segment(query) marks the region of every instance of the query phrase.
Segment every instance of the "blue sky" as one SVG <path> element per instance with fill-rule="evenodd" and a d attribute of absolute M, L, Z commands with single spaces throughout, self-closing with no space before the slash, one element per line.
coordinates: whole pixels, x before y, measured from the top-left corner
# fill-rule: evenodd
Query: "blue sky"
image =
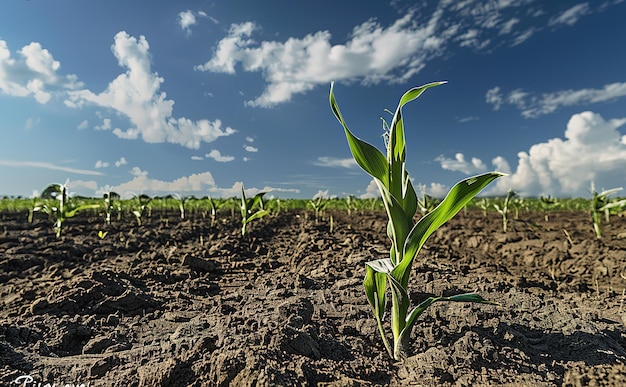
<path fill-rule="evenodd" d="M 526 196 L 588 197 L 592 180 L 598 189 L 626 186 L 626 38 L 624 1 L 567 1 L 499 0 L 361 2 L 359 8 L 349 1 L 125 1 L 14 1 L 1 3 L 0 8 L 0 194 L 29 196 L 51 183 L 69 181 L 71 192 L 95 197 L 111 189 L 121 194 L 238 196 L 243 182 L 249 194 L 264 190 L 276 197 L 310 198 L 316 194 L 370 196 L 376 193 L 370 178 L 353 163 L 343 131 L 328 108 L 329 83 L 334 80 L 336 98 L 353 133 L 376 146 L 383 148 L 381 120 L 407 89 L 433 81 L 448 80 L 448 84 L 430 90 L 403 109 L 407 131 L 407 166 L 415 185 L 438 197 L 465 176 L 493 170 L 509 173 L 485 192 L 498 195 L 513 189 Z"/>

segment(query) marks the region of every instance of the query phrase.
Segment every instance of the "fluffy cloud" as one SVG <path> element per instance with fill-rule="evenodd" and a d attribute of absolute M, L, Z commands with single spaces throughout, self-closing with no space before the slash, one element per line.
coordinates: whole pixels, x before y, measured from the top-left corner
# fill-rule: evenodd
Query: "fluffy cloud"
<path fill-rule="evenodd" d="M 105 168 L 109 166 L 109 164 L 110 163 L 99 160 L 95 163 L 95 168 L 97 169 L 101 168 Z"/>
<path fill-rule="evenodd" d="M 254 153 L 258 152 L 258 148 L 248 145 L 244 145 L 244 149 L 248 152 L 250 152 Z"/>
<path fill-rule="evenodd" d="M 511 188 L 523 195 L 530 196 L 544 195 L 585 197 L 589 195 L 588 190 L 592 181 L 599 189 L 625 185 L 624 169 L 626 171 L 626 137 L 619 132 L 618 128 L 626 123 L 626 119 L 606 120 L 598 114 L 588 111 L 571 116 L 564 134 L 564 139 L 556 138 L 532 146 L 528 151 L 518 152 L 518 164 L 512 175 L 497 180 L 493 193 L 504 194 Z M 508 163 L 500 157 L 492 161 L 503 173 L 510 169 Z"/>
<path fill-rule="evenodd" d="M 322 84 L 327 85 L 331 80 L 352 82 L 357 81 L 367 85 L 382 82 L 404 82 L 419 72 L 432 60 L 452 50 L 445 50 L 454 45 L 480 50 L 488 50 L 498 45 L 519 45 L 546 27 L 551 17 L 553 28 L 563 25 L 571 25 L 584 15 L 605 9 L 608 5 L 600 6 L 593 9 L 589 6 L 545 11 L 542 4 L 533 0 L 514 0 L 485 2 L 477 0 L 453 1 L 439 1 L 433 11 L 417 8 L 385 26 L 373 19 L 356 26 L 344 42 L 333 44 L 330 31 L 319 31 L 300 37 L 290 37 L 283 41 L 263 41 L 254 37 L 261 34 L 261 28 L 252 21 L 231 25 L 226 36 L 217 42 L 212 56 L 205 63 L 195 66 L 197 70 L 219 73 L 236 74 L 239 65 L 243 71 L 261 73 L 266 83 L 265 89 L 260 96 L 245 103 L 251 106 L 270 107 L 288 101 L 295 95 L 307 92 Z M 499 35 L 500 39 L 492 39 L 493 33 Z"/>
<path fill-rule="evenodd" d="M 225 156 L 220 153 L 220 151 L 213 149 L 205 156 L 214 159 L 215 161 L 222 162 L 229 162 L 234 160 L 235 158 L 232 156 Z"/>
<path fill-rule="evenodd" d="M 47 104 L 54 93 L 61 93 L 67 90 L 83 87 L 75 75 L 59 75 L 58 71 L 61 66 L 59 61 L 55 60 L 51 53 L 36 42 L 32 42 L 18 51 L 19 58 L 12 58 L 6 42 L 0 39 L 0 91 L 10 96 L 23 97 L 33 96 L 40 104 Z"/>
<path fill-rule="evenodd" d="M 502 105 L 507 104 L 518 108 L 523 116 L 527 118 L 532 118 L 551 113 L 562 107 L 597 103 L 609 101 L 626 96 L 626 82 L 606 84 L 603 88 L 597 89 L 563 90 L 550 93 L 545 93 L 539 96 L 519 89 L 514 90 L 505 95 L 498 86 L 487 91 L 486 96 L 486 102 L 493 105 L 494 110 L 500 109 Z"/>
<path fill-rule="evenodd" d="M 123 166 L 121 165 L 126 165 L 127 163 L 126 159 L 123 157 L 122 157 L 117 161 L 115 162 L 115 166 L 118 167 Z"/>
<path fill-rule="evenodd" d="M 127 117 L 134 126 L 126 130 L 116 128 L 112 132 L 120 138 L 133 139 L 140 137 L 148 143 L 159 143 L 166 142 L 178 144 L 197 150 L 202 142 L 210 143 L 220 137 L 234 134 L 235 130 L 229 127 L 224 128 L 220 120 L 211 121 L 204 119 L 195 122 L 187 118 L 176 118 L 172 116 L 174 101 L 166 99 L 166 93 L 159 90 L 164 80 L 151 70 L 148 42 L 143 35 L 138 39 L 123 31 L 116 34 L 112 50 L 119 63 L 126 71 L 110 82 L 106 90 L 98 94 L 86 89 L 70 92 L 66 105 L 73 107 L 79 107 L 87 103 L 109 108 Z"/>
<path fill-rule="evenodd" d="M 148 175 L 148 172 L 146 171 L 141 170 L 140 168 L 135 166 L 128 172 L 134 176 L 138 176 L 139 177 Z"/>
<path fill-rule="evenodd" d="M 438 161 L 443 169 L 453 171 L 457 171 L 462 172 L 468 175 L 478 174 L 486 171 L 487 169 L 486 165 L 479 159 L 474 157 L 469 161 L 465 160 L 465 156 L 461 153 L 457 153 L 454 159 L 447 158 L 442 155 L 437 157 L 434 161 Z"/>
<path fill-rule="evenodd" d="M 107 186 L 100 189 L 102 192 L 113 191 L 119 193 L 122 197 L 127 198 L 131 197 L 136 194 L 161 195 L 175 192 L 179 193 L 204 192 L 208 189 L 215 187 L 215 182 L 210 172 L 202 172 L 204 173 L 194 174 L 171 181 L 165 181 L 149 178 L 146 173 L 138 175 L 130 181 L 116 186 Z"/>
<path fill-rule="evenodd" d="M 378 186 L 375 179 L 372 179 L 368 185 L 365 190 L 365 193 L 360 195 L 359 198 L 364 199 L 377 198 L 381 196 L 380 193 Z"/>

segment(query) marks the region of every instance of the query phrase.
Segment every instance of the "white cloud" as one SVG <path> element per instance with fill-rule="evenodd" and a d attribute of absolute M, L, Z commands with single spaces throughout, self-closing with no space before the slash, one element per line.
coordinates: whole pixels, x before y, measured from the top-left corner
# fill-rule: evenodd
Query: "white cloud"
<path fill-rule="evenodd" d="M 180 193 L 203 192 L 210 188 L 215 187 L 215 182 L 210 172 L 202 172 L 204 173 L 194 174 L 171 181 L 164 181 L 150 178 L 145 174 L 138 175 L 130 181 L 116 186 L 107 186 L 102 189 L 103 191 L 114 191 L 126 198 L 131 197 L 136 194 L 141 193 L 152 195 L 161 195 L 169 193 Z"/>
<path fill-rule="evenodd" d="M 253 152 L 251 153 L 258 152 L 258 148 L 248 145 L 244 145 L 244 149 L 248 152 Z"/>
<path fill-rule="evenodd" d="M 77 129 L 82 130 L 88 128 L 89 124 L 88 120 L 83 120 L 77 127 Z"/>
<path fill-rule="evenodd" d="M 496 86 L 491 89 L 488 90 L 485 97 L 487 103 L 493 105 L 494 110 L 499 110 L 503 103 L 504 98 L 503 97 L 500 88 Z"/>
<path fill-rule="evenodd" d="M 235 182 L 232 187 L 228 188 L 220 188 L 216 186 L 209 188 L 209 192 L 215 193 L 225 198 L 230 197 L 241 197 L 241 188 L 243 184 L 242 182 Z M 268 193 L 271 192 L 300 193 L 299 189 L 281 188 L 266 186 L 262 188 L 245 188 L 245 193 L 247 197 L 252 197 L 260 192 L 264 192 Z"/>
<path fill-rule="evenodd" d="M 424 186 L 422 187 L 426 194 L 433 197 L 437 198 L 441 198 L 441 199 L 445 197 L 449 191 L 450 188 L 442 184 L 438 183 L 432 183 L 428 186 Z"/>
<path fill-rule="evenodd" d="M 551 18 L 549 22 L 549 26 L 555 26 L 559 24 L 565 24 L 571 26 L 575 24 L 581 17 L 589 13 L 590 13 L 589 3 L 582 3 L 573 6 L 555 17 Z"/>
<path fill-rule="evenodd" d="M 522 115 L 527 118 L 532 118 L 551 113 L 562 107 L 570 106 L 585 105 L 611 101 L 626 96 L 626 82 L 616 82 L 607 85 L 599 89 L 593 89 L 589 88 L 576 90 L 565 90 L 549 93 L 544 93 L 539 96 L 526 92 L 521 89 L 514 90 L 505 95 L 501 91 L 499 87 L 495 87 L 489 90 L 486 95 L 486 101 L 493 105 L 494 110 L 498 110 L 505 103 L 515 107 L 520 110 Z"/>
<path fill-rule="evenodd" d="M 181 28 L 189 35 L 191 34 L 191 30 L 190 27 L 198 23 L 197 22 L 197 21 L 193 11 L 188 10 L 186 11 L 180 12 L 178 15 L 178 21 Z"/>
<path fill-rule="evenodd" d="M 46 162 L 28 161 L 1 160 L 0 160 L 0 166 L 17 167 L 38 168 L 61 171 L 75 174 L 88 175 L 93 175 L 98 176 L 105 175 L 101 172 L 61 166 Z"/>
<path fill-rule="evenodd" d="M 29 130 L 36 126 L 41 122 L 41 118 L 38 117 L 34 118 L 29 117 L 26 121 L 24 127 L 24 129 Z"/>
<path fill-rule="evenodd" d="M 474 157 L 469 161 L 465 160 L 465 156 L 461 153 L 457 153 L 454 159 L 447 158 L 442 155 L 438 156 L 434 161 L 438 161 L 443 169 L 453 171 L 458 171 L 470 175 L 481 173 L 486 171 L 487 169 L 486 165 L 479 159 Z"/>
<path fill-rule="evenodd" d="M 405 82 L 421 71 L 431 60 L 452 51 L 452 46 L 469 47 L 476 50 L 488 50 L 499 45 L 518 45 L 545 29 L 549 18 L 553 17 L 555 26 L 573 23 L 582 16 L 605 8 L 573 8 L 555 16 L 556 10 L 549 13 L 543 10 L 542 5 L 533 0 L 482 1 L 470 0 L 462 2 L 452 1 L 440 1 L 430 13 L 424 12 L 425 7 L 416 6 L 414 10 L 387 25 L 383 25 L 375 19 L 368 20 L 354 27 L 348 38 L 335 43 L 329 31 L 312 32 L 302 37 L 289 37 L 283 41 L 257 40 L 261 27 L 252 22 L 232 24 L 225 36 L 216 45 L 212 55 L 205 63 L 195 66 L 197 70 L 219 73 L 234 74 L 238 71 L 259 72 L 265 80 L 265 88 L 259 96 L 245 103 L 251 106 L 270 107 L 289 101 L 295 95 L 305 93 L 320 85 L 326 85 L 331 81 L 359 82 L 366 85 L 382 82 Z M 534 2 L 534 8 L 529 10 L 528 5 Z M 495 34 L 499 35 L 499 39 L 490 39 Z"/>
<path fill-rule="evenodd" d="M 126 165 L 127 163 L 126 159 L 123 157 L 122 157 L 117 161 L 115 162 L 115 166 L 118 167 L 123 166 L 121 165 Z"/>
<path fill-rule="evenodd" d="M 192 154 L 191 159 L 195 161 L 200 161 L 204 160 L 204 157 L 200 156 L 197 156 L 193 155 Z"/>
<path fill-rule="evenodd" d="M 103 121 L 102 125 L 99 125 L 95 126 L 95 129 L 98 130 L 110 130 L 111 128 L 111 119 L 107 118 L 106 117 Z"/>
<path fill-rule="evenodd" d="M 251 143 L 254 142 L 254 138 L 253 137 L 247 136 L 245 139 L 246 141 Z"/>
<path fill-rule="evenodd" d="M 49 51 L 36 42 L 32 42 L 18 51 L 19 57 L 16 59 L 11 57 L 6 41 L 0 39 L 0 91 L 10 96 L 21 97 L 33 96 L 39 104 L 45 104 L 49 102 L 53 94 L 77 88 L 83 86 L 73 74 L 62 76 L 57 73 L 61 66 L 59 61 L 55 60 Z"/>
<path fill-rule="evenodd" d="M 143 176 L 147 176 L 149 172 L 141 170 L 140 168 L 135 166 L 128 172 L 134 176 L 140 177 Z"/>
<path fill-rule="evenodd" d="M 346 158 L 344 159 L 332 157 L 327 157 L 319 157 L 313 164 L 317 166 L 328 167 L 335 167 L 352 168 L 358 165 L 353 158 Z"/>
<path fill-rule="evenodd" d="M 380 197 L 380 191 L 377 184 L 375 179 L 372 179 L 366 188 L 365 193 L 359 196 L 359 198 L 363 199 L 376 198 Z"/>
<path fill-rule="evenodd" d="M 121 74 L 109 84 L 106 90 L 98 94 L 86 89 L 69 92 L 67 106 L 79 107 L 87 103 L 109 108 L 127 117 L 134 127 L 124 130 L 117 128 L 113 130 L 114 134 L 123 139 L 135 139 L 139 137 L 149 143 L 158 143 L 167 142 L 181 145 L 197 150 L 202 142 L 210 143 L 220 137 L 234 134 L 235 130 L 229 127 L 223 128 L 221 120 L 210 121 L 206 119 L 196 121 L 186 118 L 176 118 L 172 116 L 174 101 L 166 99 L 166 93 L 159 89 L 164 80 L 151 70 L 149 44 L 143 35 L 138 39 L 122 31 L 116 34 L 112 48 L 120 66 L 126 69 L 125 73 Z"/>
<path fill-rule="evenodd" d="M 80 189 L 86 189 L 92 191 L 96 191 L 98 187 L 97 182 L 93 180 L 88 181 L 80 180 L 70 180 L 66 183 L 71 192 L 80 190 L 83 191 Z M 88 194 L 84 194 L 87 196 L 92 196 L 91 192 Z"/>
<path fill-rule="evenodd" d="M 592 181 L 599 187 L 612 188 L 626 183 L 624 172 L 626 168 L 626 143 L 618 128 L 626 123 L 626 119 L 605 120 L 598 114 L 588 111 L 572 115 L 564 132 L 565 139 L 553 138 L 546 142 L 533 145 L 528 151 L 518 152 L 518 165 L 511 175 L 497 180 L 494 193 L 503 194 L 512 189 L 526 196 L 537 196 L 541 195 L 585 197 L 589 195 L 588 189 Z M 508 163 L 501 156 L 492 161 L 504 172 L 509 168 Z"/>
<path fill-rule="evenodd" d="M 109 166 L 109 164 L 110 163 L 99 160 L 95 163 L 95 166 L 94 166 L 96 169 L 105 168 Z"/>
<path fill-rule="evenodd" d="M 232 156 L 227 156 L 221 155 L 220 151 L 213 149 L 205 156 L 214 159 L 215 161 L 222 162 L 228 162 L 232 161 L 236 158 Z"/>

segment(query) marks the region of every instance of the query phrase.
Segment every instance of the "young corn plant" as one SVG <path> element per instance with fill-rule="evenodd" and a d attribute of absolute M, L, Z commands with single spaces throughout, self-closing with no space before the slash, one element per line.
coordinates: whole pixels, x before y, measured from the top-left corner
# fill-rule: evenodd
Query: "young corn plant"
<path fill-rule="evenodd" d="M 131 207 L 131 213 L 135 216 L 138 226 L 142 226 L 142 220 L 145 210 L 152 199 L 148 196 L 143 194 L 141 195 L 135 195 L 132 200 Z"/>
<path fill-rule="evenodd" d="M 112 214 L 115 209 L 119 214 L 121 210 L 121 204 L 119 203 L 120 195 L 114 192 L 110 191 L 103 194 L 103 198 L 105 211 L 105 224 L 111 224 Z"/>
<path fill-rule="evenodd" d="M 503 226 L 503 232 L 507 233 L 508 227 L 508 218 L 509 204 L 511 204 L 511 200 L 517 195 L 514 191 L 510 189 L 507 193 L 507 195 L 501 208 L 496 202 L 493 205 L 497 212 L 501 214 L 502 218 Z"/>
<path fill-rule="evenodd" d="M 558 199 L 554 198 L 553 198 L 549 195 L 547 196 L 540 196 L 540 199 L 541 203 L 544 213 L 544 219 L 546 222 L 549 221 L 549 216 L 548 214 L 549 210 L 558 205 Z"/>
<path fill-rule="evenodd" d="M 267 192 L 261 192 L 257 193 L 254 197 L 250 199 L 246 198 L 245 191 L 242 183 L 241 211 L 242 219 L 242 236 L 246 236 L 245 235 L 247 231 L 247 224 L 266 215 L 269 213 L 264 207 L 263 197 Z"/>
<path fill-rule="evenodd" d="M 622 190 L 622 187 L 605 190 L 599 193 L 595 191 L 594 183 L 592 181 L 591 186 L 592 197 L 591 206 L 592 220 L 594 229 L 597 239 L 601 239 L 602 235 L 601 231 L 602 213 L 604 213 L 606 222 L 610 221 L 609 218 L 610 209 L 625 206 L 626 204 L 626 199 L 615 201 L 611 201 L 608 196 Z"/>
<path fill-rule="evenodd" d="M 68 194 L 68 181 L 64 184 L 51 184 L 44 189 L 40 197 L 45 200 L 49 200 L 56 205 L 53 205 L 48 202 L 44 203 L 37 210 L 44 212 L 53 217 L 57 238 L 61 237 L 63 223 L 68 219 L 75 216 L 80 211 L 88 209 L 95 209 L 101 207 L 97 204 L 89 204 L 81 203 L 77 200 L 71 198 Z"/>
<path fill-rule="evenodd" d="M 316 199 L 315 197 L 310 200 L 309 199 L 308 205 L 314 210 L 315 216 L 315 224 L 317 225 L 319 221 L 319 216 L 321 211 L 322 212 L 327 205 L 328 204 L 328 200 L 324 199 L 320 194 Z"/>
<path fill-rule="evenodd" d="M 412 264 L 417 255 L 429 236 L 458 212 L 476 195 L 491 182 L 504 175 L 495 171 L 468 178 L 456 184 L 438 206 L 415 223 L 414 218 L 418 205 L 417 196 L 408 173 L 405 168 L 406 148 L 402 107 L 407 103 L 417 98 L 427 89 L 446 82 L 435 82 L 411 89 L 401 97 L 390 126 L 383 123 L 387 131 L 386 142 L 386 156 L 375 147 L 353 135 L 346 124 L 337 105 L 333 91 L 334 84 L 331 84 L 329 99 L 331 108 L 335 116 L 343 127 L 353 157 L 360 167 L 373 177 L 379 189 L 389 219 L 387 232 L 391 242 L 390 257 L 366 263 L 366 275 L 364 281 L 365 293 L 374 313 L 382 340 L 390 356 L 398 361 L 406 356 L 411 332 L 418 316 L 432 304 L 439 301 L 491 303 L 475 293 L 468 293 L 451 296 L 430 297 L 411 309 L 408 289 Z M 392 344 L 388 341 L 383 324 L 387 302 L 387 284 L 391 290 L 391 320 Z"/>

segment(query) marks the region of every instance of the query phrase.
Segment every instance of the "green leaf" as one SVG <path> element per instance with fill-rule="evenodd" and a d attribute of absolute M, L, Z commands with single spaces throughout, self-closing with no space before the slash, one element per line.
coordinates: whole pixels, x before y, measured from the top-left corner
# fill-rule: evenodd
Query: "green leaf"
<path fill-rule="evenodd" d="M 399 279 L 404 287 L 408 286 L 408 279 L 412 263 L 415 257 L 420 250 L 427 239 L 430 235 L 454 216 L 475 196 L 492 181 L 505 175 L 498 172 L 489 172 L 462 180 L 451 189 L 445 198 L 433 211 L 421 218 L 409 233 L 404 246 L 404 252 L 402 261 L 395 268 L 393 274 L 395 278 Z"/>
<path fill-rule="evenodd" d="M 333 93 L 334 82 L 331 84 L 330 95 L 329 97 L 331 108 L 335 116 L 344 128 L 350 149 L 354 159 L 360 167 L 373 177 L 385 183 L 388 181 L 388 163 L 386 158 L 378 149 L 366 142 L 354 136 L 347 126 L 343 119 Z"/>

